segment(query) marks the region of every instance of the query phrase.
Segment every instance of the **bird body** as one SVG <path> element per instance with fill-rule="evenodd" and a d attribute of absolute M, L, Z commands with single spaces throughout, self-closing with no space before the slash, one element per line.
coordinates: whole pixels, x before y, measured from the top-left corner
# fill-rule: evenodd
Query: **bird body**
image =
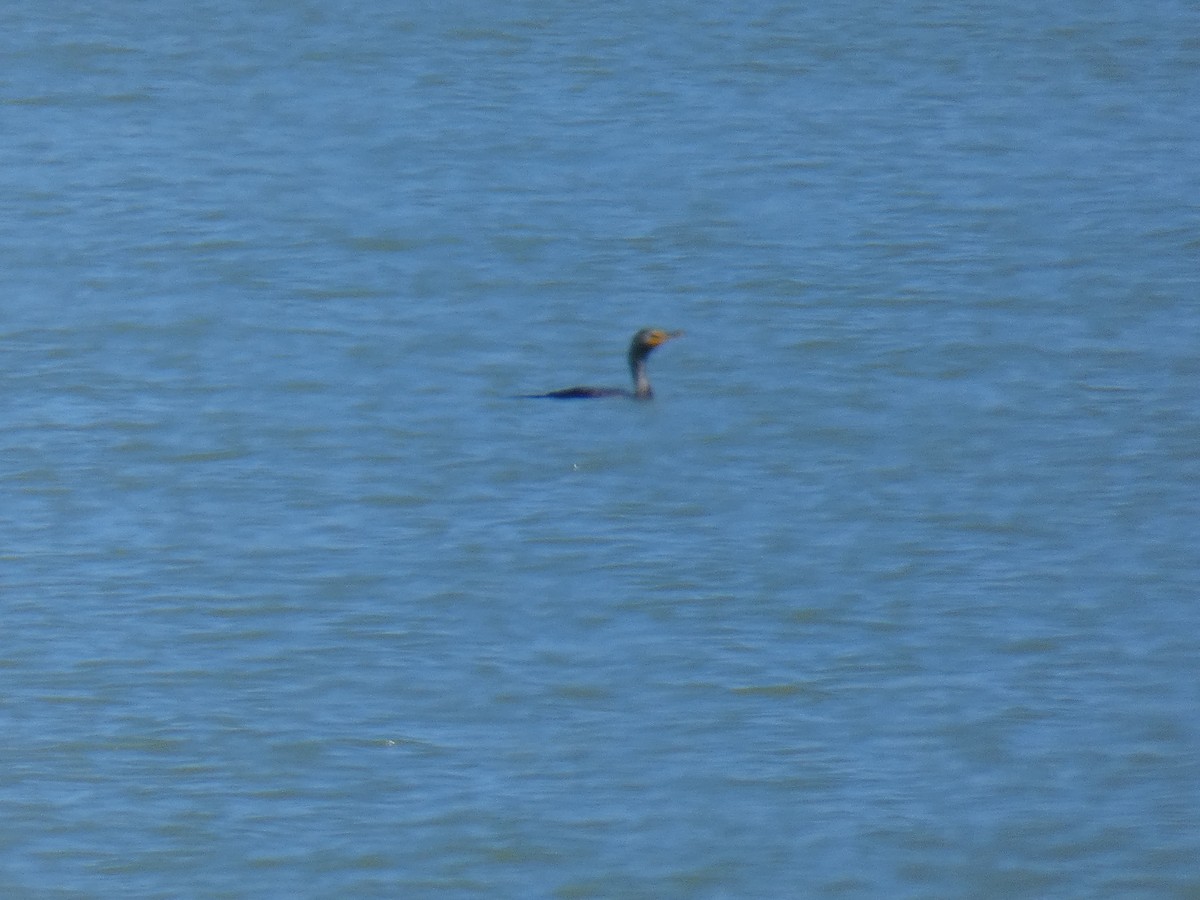
<path fill-rule="evenodd" d="M 628 361 L 634 385 L 634 391 L 619 388 L 603 387 L 577 386 L 544 393 L 524 396 L 531 398 L 566 399 L 583 399 L 617 397 L 624 397 L 642 400 L 652 399 L 653 393 L 646 371 L 646 359 L 654 349 L 669 340 L 682 335 L 682 331 L 669 332 L 659 329 L 643 328 L 634 335 L 628 351 Z"/>
<path fill-rule="evenodd" d="M 627 389 L 583 386 L 576 386 L 569 388 L 561 389 L 541 394 L 527 395 L 532 398 L 573 399 L 581 399 L 615 397 L 630 397 L 635 396 Z"/>

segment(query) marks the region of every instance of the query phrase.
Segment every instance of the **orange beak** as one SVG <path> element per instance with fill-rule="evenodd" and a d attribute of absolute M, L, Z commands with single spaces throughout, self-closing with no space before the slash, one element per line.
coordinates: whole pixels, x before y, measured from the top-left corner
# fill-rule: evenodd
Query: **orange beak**
<path fill-rule="evenodd" d="M 682 336 L 685 333 L 681 330 L 671 331 L 671 332 L 656 330 L 648 336 L 648 342 L 651 346 L 656 347 L 669 340 Z"/>

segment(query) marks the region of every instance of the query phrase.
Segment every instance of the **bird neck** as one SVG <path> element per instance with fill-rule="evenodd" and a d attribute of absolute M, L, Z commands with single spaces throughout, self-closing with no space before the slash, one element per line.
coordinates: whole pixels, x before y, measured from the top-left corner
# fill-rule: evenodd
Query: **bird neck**
<path fill-rule="evenodd" d="M 629 358 L 631 372 L 635 387 L 635 396 L 639 399 L 649 399 L 653 396 L 651 386 L 646 372 L 645 355 L 631 352 Z"/>

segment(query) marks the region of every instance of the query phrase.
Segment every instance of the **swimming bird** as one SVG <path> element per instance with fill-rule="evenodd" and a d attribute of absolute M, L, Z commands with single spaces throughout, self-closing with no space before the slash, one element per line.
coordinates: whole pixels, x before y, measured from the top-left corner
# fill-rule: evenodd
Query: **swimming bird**
<path fill-rule="evenodd" d="M 632 392 L 621 388 L 577 386 L 541 394 L 523 395 L 530 398 L 579 399 L 611 397 L 627 397 L 642 400 L 652 399 L 653 393 L 646 372 L 646 359 L 654 349 L 667 341 L 682 335 L 683 331 L 667 331 L 651 328 L 643 328 L 633 336 L 628 353 L 628 361 L 635 388 Z"/>

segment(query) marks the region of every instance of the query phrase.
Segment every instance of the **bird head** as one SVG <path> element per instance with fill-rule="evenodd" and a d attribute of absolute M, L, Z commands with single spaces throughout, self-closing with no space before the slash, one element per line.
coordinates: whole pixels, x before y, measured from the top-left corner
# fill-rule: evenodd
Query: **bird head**
<path fill-rule="evenodd" d="M 644 355 L 667 341 L 683 335 L 683 331 L 668 331 L 652 328 L 643 328 L 636 333 L 631 344 L 631 352 L 640 355 Z"/>

